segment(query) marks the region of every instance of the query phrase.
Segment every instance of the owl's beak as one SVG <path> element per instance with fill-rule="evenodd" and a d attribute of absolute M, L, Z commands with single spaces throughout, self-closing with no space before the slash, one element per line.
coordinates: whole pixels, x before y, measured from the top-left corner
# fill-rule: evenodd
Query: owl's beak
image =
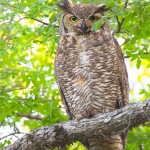
<path fill-rule="evenodd" d="M 88 28 L 85 21 L 84 19 L 81 25 L 81 29 L 84 34 Z"/>

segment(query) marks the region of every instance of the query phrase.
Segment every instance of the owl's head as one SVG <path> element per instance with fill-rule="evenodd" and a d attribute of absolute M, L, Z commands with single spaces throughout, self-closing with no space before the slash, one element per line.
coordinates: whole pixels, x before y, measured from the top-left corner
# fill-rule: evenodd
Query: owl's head
<path fill-rule="evenodd" d="M 102 4 L 97 6 L 98 5 L 88 4 L 73 4 L 71 0 L 62 0 L 62 2 L 57 6 L 63 11 L 61 19 L 60 32 L 64 35 L 69 33 L 84 34 L 90 32 L 91 32 L 91 28 L 93 23 L 101 19 L 104 14 L 106 5 Z"/>

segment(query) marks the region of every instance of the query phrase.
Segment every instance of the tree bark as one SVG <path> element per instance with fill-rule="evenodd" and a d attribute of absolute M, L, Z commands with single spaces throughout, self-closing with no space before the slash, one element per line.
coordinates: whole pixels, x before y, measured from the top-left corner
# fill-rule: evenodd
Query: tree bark
<path fill-rule="evenodd" d="M 131 129 L 150 120 L 150 99 L 147 99 L 147 100 L 130 105 L 125 107 L 121 109 L 116 110 L 112 112 L 104 113 L 99 114 L 92 118 L 88 119 L 83 119 L 78 122 L 74 120 L 57 124 L 50 126 L 43 127 L 39 129 L 33 131 L 25 135 L 14 143 L 10 145 L 7 147 L 3 148 L 3 150 L 44 150 L 53 149 L 56 147 L 62 147 L 75 141 L 79 141 L 84 142 L 86 139 L 91 138 L 89 139 L 96 137 L 102 138 L 105 136 L 109 136 L 117 133 L 118 134 L 125 130 L 126 129 Z"/>

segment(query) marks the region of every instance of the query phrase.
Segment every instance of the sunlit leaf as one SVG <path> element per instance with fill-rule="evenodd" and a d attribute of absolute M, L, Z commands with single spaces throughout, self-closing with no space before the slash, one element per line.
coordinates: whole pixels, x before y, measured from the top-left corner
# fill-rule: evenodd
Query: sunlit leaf
<path fill-rule="evenodd" d="M 138 57 L 136 65 L 137 69 L 139 69 L 141 65 L 141 59 L 139 58 Z"/>
<path fill-rule="evenodd" d="M 92 28 L 91 29 L 92 31 L 97 30 L 103 25 L 106 20 L 105 18 L 100 19 L 102 20 L 97 21 L 94 23 L 93 24 Z"/>

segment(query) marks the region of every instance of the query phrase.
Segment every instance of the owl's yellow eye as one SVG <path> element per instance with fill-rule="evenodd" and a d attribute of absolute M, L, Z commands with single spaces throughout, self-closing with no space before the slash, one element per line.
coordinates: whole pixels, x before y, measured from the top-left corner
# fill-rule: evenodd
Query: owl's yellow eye
<path fill-rule="evenodd" d="M 94 22 L 98 20 L 98 17 L 93 15 L 94 16 L 90 16 L 89 19 L 91 22 Z"/>
<path fill-rule="evenodd" d="M 74 23 L 78 21 L 78 18 L 75 16 L 71 16 L 70 19 L 70 21 Z"/>

